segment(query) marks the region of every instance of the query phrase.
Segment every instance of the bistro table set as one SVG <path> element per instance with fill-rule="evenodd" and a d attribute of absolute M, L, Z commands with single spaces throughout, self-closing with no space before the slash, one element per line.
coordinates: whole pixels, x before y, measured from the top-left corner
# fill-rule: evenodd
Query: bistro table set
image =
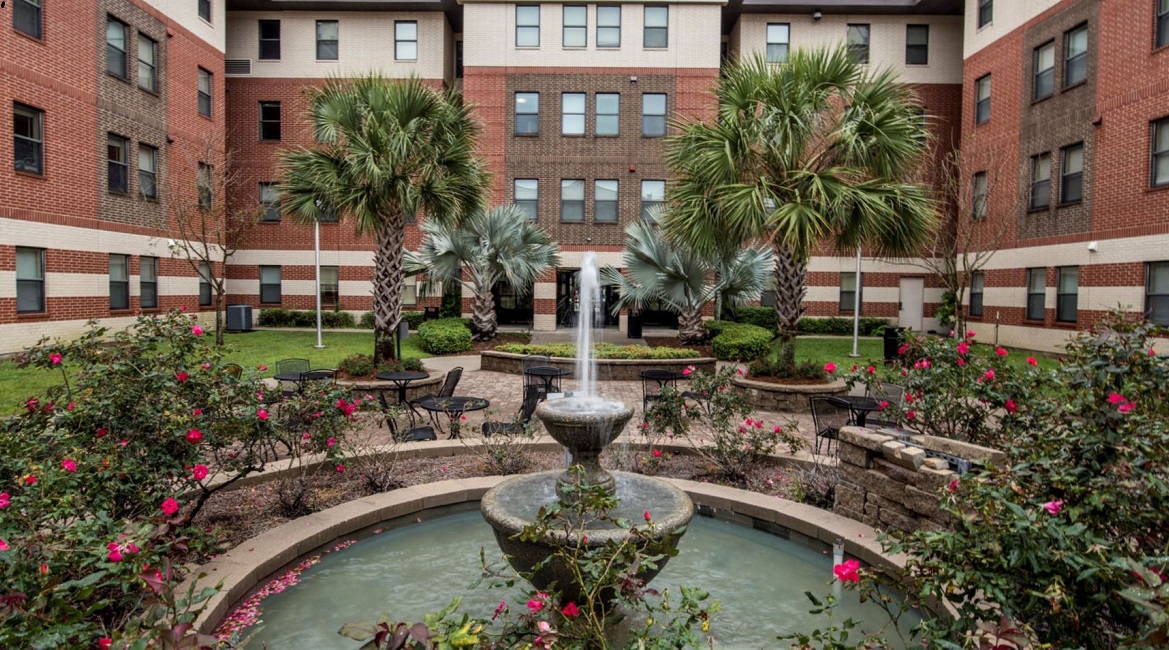
<path fill-rule="evenodd" d="M 883 383 L 874 391 L 862 396 L 856 395 L 813 395 L 809 399 L 814 424 L 816 444 L 815 453 L 820 454 L 821 447 L 826 444 L 828 453 L 831 453 L 833 444 L 839 437 L 840 428 L 844 426 L 866 427 L 871 426 L 896 426 L 895 422 L 869 419 L 869 414 L 880 411 L 891 404 L 900 403 L 905 389 L 896 385 Z"/>

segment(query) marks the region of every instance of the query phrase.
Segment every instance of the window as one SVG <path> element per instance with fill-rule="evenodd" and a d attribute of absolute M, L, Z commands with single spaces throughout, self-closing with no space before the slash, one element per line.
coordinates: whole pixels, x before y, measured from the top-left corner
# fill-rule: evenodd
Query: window
<path fill-rule="evenodd" d="M 1156 187 L 1169 185 L 1169 117 L 1157 121 L 1152 124 L 1152 185 Z"/>
<path fill-rule="evenodd" d="M 643 48 L 668 48 L 668 36 L 669 8 L 662 6 L 645 6 L 644 11 L 644 23 Z"/>
<path fill-rule="evenodd" d="M 42 13 L 41 0 L 15 0 L 13 10 L 13 26 L 17 30 L 38 39 L 42 38 Z"/>
<path fill-rule="evenodd" d="M 561 180 L 561 209 L 560 220 L 566 222 L 578 222 L 584 220 L 584 208 L 585 180 Z"/>
<path fill-rule="evenodd" d="M 198 13 L 199 17 L 210 23 L 212 18 L 211 13 L 211 0 L 198 0 Z"/>
<path fill-rule="evenodd" d="M 514 179 L 514 204 L 525 212 L 530 220 L 535 221 L 538 219 L 538 188 L 539 184 L 537 179 Z"/>
<path fill-rule="evenodd" d="M 585 131 L 586 93 L 562 93 L 562 135 L 584 135 Z"/>
<path fill-rule="evenodd" d="M 620 95 L 616 93 L 596 93 L 595 134 L 599 136 L 615 136 L 619 134 Z"/>
<path fill-rule="evenodd" d="M 339 295 L 339 266 L 320 266 L 320 293 L 322 305 L 334 306 L 338 303 Z"/>
<path fill-rule="evenodd" d="M 972 184 L 972 219 L 982 219 L 986 218 L 987 212 L 988 177 L 986 172 L 982 171 L 974 173 Z"/>
<path fill-rule="evenodd" d="M 516 7 L 516 47 L 540 47 L 540 7 L 536 5 L 521 5 Z"/>
<path fill-rule="evenodd" d="M 1156 22 L 1156 46 L 1159 47 L 1169 46 L 1169 0 L 1158 0 Z"/>
<path fill-rule="evenodd" d="M 968 316 L 980 317 L 983 315 L 983 301 L 985 286 L 985 275 L 980 272 L 971 273 L 970 282 L 970 299 Z"/>
<path fill-rule="evenodd" d="M 654 217 L 651 213 L 651 210 L 665 201 L 665 180 L 642 180 L 641 185 L 640 216 L 643 221 L 654 221 Z"/>
<path fill-rule="evenodd" d="M 259 185 L 259 202 L 263 209 L 262 221 L 269 222 L 279 222 L 281 219 L 281 197 L 277 183 L 273 182 L 261 182 Z"/>
<path fill-rule="evenodd" d="M 155 147 L 139 142 L 138 153 L 138 172 L 140 195 L 148 199 L 156 199 L 158 195 L 157 177 L 158 151 Z"/>
<path fill-rule="evenodd" d="M 1156 325 L 1169 326 L 1169 262 L 1156 262 L 1147 264 L 1146 281 L 1146 295 L 1145 318 Z"/>
<path fill-rule="evenodd" d="M 1056 318 L 1057 322 L 1068 322 L 1073 323 L 1077 321 L 1078 282 L 1078 267 L 1058 267 L 1057 272 L 1057 287 Z"/>
<path fill-rule="evenodd" d="M 202 68 L 198 68 L 197 97 L 198 95 L 198 111 L 200 115 L 207 117 L 211 117 L 212 113 L 212 100 L 213 90 L 212 73 Z"/>
<path fill-rule="evenodd" d="M 14 122 L 13 126 L 14 142 L 14 170 L 38 175 L 43 174 L 43 132 L 44 112 L 26 105 L 15 102 L 13 108 Z"/>
<path fill-rule="evenodd" d="M 281 57 L 281 24 L 280 20 L 258 20 L 259 46 L 258 59 L 263 60 L 279 60 Z"/>
<path fill-rule="evenodd" d="M 621 6 L 598 6 L 596 10 L 597 14 L 596 43 L 597 48 L 619 48 L 621 44 Z"/>
<path fill-rule="evenodd" d="M 157 276 L 158 264 L 158 258 L 144 256 L 140 258 L 140 271 L 139 275 L 140 283 L 140 306 L 144 309 L 158 308 Z"/>
<path fill-rule="evenodd" d="M 855 304 L 857 297 L 857 278 L 855 272 L 841 272 L 840 277 L 839 306 L 839 312 L 853 313 Z M 862 274 L 861 298 L 863 302 L 863 272 Z"/>
<path fill-rule="evenodd" d="M 1026 319 L 1033 320 L 1043 320 L 1045 311 L 1046 273 L 1046 268 L 1032 268 L 1027 270 L 1027 280 Z"/>
<path fill-rule="evenodd" d="M 16 308 L 18 313 L 40 313 L 46 311 L 45 298 L 45 250 L 40 248 L 15 247 L 16 263 Z"/>
<path fill-rule="evenodd" d="M 642 94 L 642 132 L 644 137 L 659 137 L 666 135 L 666 112 L 667 96 L 663 94 L 648 94 Z"/>
<path fill-rule="evenodd" d="M 107 20 L 107 69 L 110 74 L 123 79 L 128 79 L 127 43 L 128 25 L 111 17 Z"/>
<path fill-rule="evenodd" d="M 1083 196 L 1083 183 L 1084 147 L 1082 142 L 1061 149 L 1061 175 L 1060 202 L 1065 204 L 1081 201 Z"/>
<path fill-rule="evenodd" d="M 208 210 L 212 207 L 213 201 L 213 191 L 212 182 L 213 170 L 212 166 L 205 163 L 198 163 L 197 182 L 198 205 L 200 209 Z"/>
<path fill-rule="evenodd" d="M 862 64 L 869 64 L 870 25 L 866 24 L 849 24 L 847 27 L 847 45 L 849 53 L 856 62 Z"/>
<path fill-rule="evenodd" d="M 417 61 L 418 47 L 417 21 L 395 21 L 395 59 L 402 61 Z"/>
<path fill-rule="evenodd" d="M 281 102 L 264 101 L 259 103 L 259 139 L 262 141 L 281 141 Z"/>
<path fill-rule="evenodd" d="M 157 92 L 157 42 L 139 32 L 138 39 L 138 68 L 137 73 L 139 87 L 150 92 Z"/>
<path fill-rule="evenodd" d="M 1050 204 L 1050 187 L 1051 157 L 1048 152 L 1031 157 L 1031 183 L 1029 208 L 1033 210 L 1047 208 Z"/>
<path fill-rule="evenodd" d="M 1033 54 L 1034 62 L 1033 101 L 1037 101 L 1049 97 L 1053 94 L 1055 60 L 1055 42 L 1049 42 L 1035 49 Z"/>
<path fill-rule="evenodd" d="M 619 180 L 596 180 L 594 186 L 594 222 L 603 222 L 614 223 L 619 220 L 618 213 L 618 196 Z"/>
<path fill-rule="evenodd" d="M 108 183 L 108 192 L 124 194 L 128 192 L 128 162 L 129 144 L 127 139 L 111 133 L 107 135 Z"/>
<path fill-rule="evenodd" d="M 990 120 L 991 112 L 991 75 L 987 74 L 976 81 L 976 87 L 975 124 L 981 124 L 985 123 Z"/>
<path fill-rule="evenodd" d="M 338 60 L 339 56 L 339 21 L 326 21 L 320 20 L 316 22 L 316 60 Z"/>
<path fill-rule="evenodd" d="M 1064 79 L 1063 84 L 1065 88 L 1084 82 L 1087 77 L 1088 51 L 1088 30 L 1087 25 L 1081 25 L 1066 33 L 1064 38 L 1065 52 Z"/>
<path fill-rule="evenodd" d="M 977 24 L 978 28 L 981 28 L 993 21 L 993 0 L 979 0 L 978 5 L 978 13 Z"/>
<path fill-rule="evenodd" d="M 459 40 L 455 42 L 455 79 L 461 79 L 464 77 L 463 40 Z"/>
<path fill-rule="evenodd" d="M 912 25 L 907 25 L 906 40 L 906 65 L 928 65 L 929 39 L 929 25 Z"/>
<path fill-rule="evenodd" d="M 766 37 L 766 61 L 769 63 L 780 63 L 786 61 L 789 52 L 790 38 L 790 24 L 786 23 L 769 23 L 767 26 Z"/>
<path fill-rule="evenodd" d="M 212 286 L 213 278 L 212 269 L 209 263 L 203 260 L 199 264 L 199 306 L 208 306 L 212 305 Z"/>
<path fill-rule="evenodd" d="M 282 302 L 281 285 L 281 266 L 260 266 L 260 302 L 264 304 L 278 304 Z"/>
<path fill-rule="evenodd" d="M 581 5 L 563 5 L 562 46 L 567 47 L 583 48 L 587 46 L 587 6 Z"/>
<path fill-rule="evenodd" d="M 130 308 L 129 279 L 129 255 L 111 254 L 109 260 L 109 288 L 110 310 L 126 310 Z"/>
<path fill-rule="evenodd" d="M 515 135 L 539 135 L 539 93 L 517 92 L 515 96 Z"/>

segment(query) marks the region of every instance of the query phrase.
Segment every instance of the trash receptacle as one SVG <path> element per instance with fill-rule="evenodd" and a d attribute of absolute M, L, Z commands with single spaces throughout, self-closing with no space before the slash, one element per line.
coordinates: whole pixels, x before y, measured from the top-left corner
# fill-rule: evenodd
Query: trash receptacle
<path fill-rule="evenodd" d="M 627 338 L 632 339 L 640 339 L 642 336 L 642 323 L 640 314 L 637 312 L 630 312 L 627 317 Z"/>
<path fill-rule="evenodd" d="M 891 361 L 896 359 L 899 355 L 898 350 L 904 341 L 904 335 L 908 328 L 887 326 L 884 330 L 884 357 L 885 361 Z"/>

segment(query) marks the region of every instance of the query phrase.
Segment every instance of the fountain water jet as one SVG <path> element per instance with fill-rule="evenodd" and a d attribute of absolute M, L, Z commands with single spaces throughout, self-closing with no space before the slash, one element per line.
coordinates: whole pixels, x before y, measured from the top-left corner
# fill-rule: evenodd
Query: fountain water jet
<path fill-rule="evenodd" d="M 676 543 L 694 514 L 694 504 L 682 490 L 659 479 L 623 472 L 610 473 L 601 467 L 599 457 L 606 446 L 619 436 L 632 417 L 633 410 L 623 403 L 605 400 L 596 394 L 596 363 L 592 353 L 592 334 L 596 309 L 600 305 L 599 276 L 594 252 L 587 252 L 582 260 L 576 362 L 579 395 L 541 402 L 535 413 L 551 436 L 566 448 L 570 456 L 570 470 L 546 472 L 507 479 L 486 493 L 481 502 L 482 514 L 494 530 L 497 542 L 513 567 L 521 573 L 532 573 L 534 568 L 555 552 L 554 544 L 543 541 L 521 541 L 518 533 L 533 523 L 540 508 L 573 492 L 570 488 L 582 483 L 600 487 L 622 501 L 617 511 L 650 512 L 655 522 L 655 538 Z M 596 522 L 566 541 L 571 546 L 601 547 L 611 541 L 631 538 L 628 531 L 610 522 Z M 554 561 L 545 564 L 531 579 L 535 587 L 543 589 L 554 583 L 568 599 L 575 600 L 580 596 L 567 568 Z M 640 576 L 647 581 L 653 578 L 667 562 L 664 557 L 653 571 L 643 570 Z"/>

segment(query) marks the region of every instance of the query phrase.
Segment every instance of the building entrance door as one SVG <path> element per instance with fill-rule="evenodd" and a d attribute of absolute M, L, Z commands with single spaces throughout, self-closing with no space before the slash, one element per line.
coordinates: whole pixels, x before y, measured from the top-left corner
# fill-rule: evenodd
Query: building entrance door
<path fill-rule="evenodd" d="M 499 324 L 526 325 L 531 325 L 533 321 L 533 299 L 531 291 L 524 295 L 520 295 L 506 283 L 499 283 L 493 289 L 495 308 Z"/>
<path fill-rule="evenodd" d="M 557 272 L 557 290 L 556 317 L 557 327 L 574 328 L 578 324 L 580 299 L 579 292 L 580 283 L 579 270 L 562 270 Z M 616 287 L 602 286 L 600 290 L 601 304 L 593 326 L 602 328 L 615 327 L 618 323 L 618 318 L 610 313 L 611 307 L 618 298 Z"/>
<path fill-rule="evenodd" d="M 905 277 L 900 279 L 899 290 L 899 302 L 898 325 L 920 332 L 923 328 L 924 296 L 924 278 Z"/>

